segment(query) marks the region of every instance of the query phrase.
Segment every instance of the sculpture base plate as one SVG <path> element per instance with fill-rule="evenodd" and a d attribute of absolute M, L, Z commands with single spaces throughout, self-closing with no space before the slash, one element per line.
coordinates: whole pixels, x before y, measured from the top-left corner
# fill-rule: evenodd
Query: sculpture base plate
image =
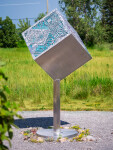
<path fill-rule="evenodd" d="M 60 137 L 63 138 L 65 137 L 70 138 L 76 136 L 77 136 L 78 132 L 76 130 L 70 129 L 60 129 L 60 133 L 56 136 L 54 135 L 55 133 L 53 129 L 40 129 L 42 130 L 38 130 L 37 133 L 39 136 L 47 138 L 52 138 L 56 140 L 56 139 Z"/>

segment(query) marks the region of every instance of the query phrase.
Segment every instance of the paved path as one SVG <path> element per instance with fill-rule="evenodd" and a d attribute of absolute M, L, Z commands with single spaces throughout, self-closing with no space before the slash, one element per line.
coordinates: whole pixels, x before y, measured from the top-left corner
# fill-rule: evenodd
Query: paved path
<path fill-rule="evenodd" d="M 90 129 L 90 134 L 97 138 L 97 142 L 71 142 L 66 142 L 62 143 L 52 142 L 36 143 L 32 143 L 25 141 L 23 141 L 23 135 L 19 133 L 27 127 L 35 127 L 39 126 L 45 128 L 49 126 L 52 126 L 53 118 L 53 112 L 51 111 L 24 111 L 22 112 L 19 113 L 25 118 L 24 120 L 20 120 L 16 119 L 15 122 L 20 128 L 21 129 L 15 129 L 14 127 L 14 136 L 12 142 L 12 148 L 9 149 L 12 150 L 113 150 L 113 134 L 111 134 L 113 131 L 113 112 L 108 112 L 88 111 L 76 111 L 72 112 L 66 111 L 61 111 L 61 123 L 63 126 L 78 125 L 82 128 Z"/>

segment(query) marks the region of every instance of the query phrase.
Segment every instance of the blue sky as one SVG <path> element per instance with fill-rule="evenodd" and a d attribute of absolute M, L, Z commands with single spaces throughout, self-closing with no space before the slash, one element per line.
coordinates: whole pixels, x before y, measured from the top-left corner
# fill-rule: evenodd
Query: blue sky
<path fill-rule="evenodd" d="M 44 14 L 47 10 L 46 5 L 46 0 L 0 0 L 0 18 L 1 16 L 4 20 L 5 19 L 7 15 L 8 16 L 12 19 L 27 18 L 35 18 L 39 15 L 37 14 L 44 12 Z M 48 0 L 49 10 L 49 12 L 56 8 L 59 10 L 60 10 L 58 2 L 58 0 Z M 17 20 L 13 20 L 13 21 L 16 25 L 18 21 Z M 38 3 L 36 4 L 32 4 L 26 5 L 26 3 Z M 34 20 L 30 20 L 31 24 L 31 26 L 34 22 Z M 24 4 L 22 5 L 17 5 L 19 4 Z M 13 5 L 10 4 L 15 4 Z M 9 5 L 6 5 L 7 4 Z"/>

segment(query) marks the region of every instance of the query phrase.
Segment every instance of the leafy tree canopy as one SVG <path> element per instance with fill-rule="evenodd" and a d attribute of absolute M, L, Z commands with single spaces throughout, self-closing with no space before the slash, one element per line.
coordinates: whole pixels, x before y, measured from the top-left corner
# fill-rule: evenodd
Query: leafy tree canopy
<path fill-rule="evenodd" d="M 102 22 L 106 30 L 107 34 L 107 38 L 108 42 L 113 42 L 113 0 L 103 0 L 102 11 L 101 9 L 102 15 Z"/>
<path fill-rule="evenodd" d="M 29 22 L 28 18 L 22 20 L 20 19 L 19 18 L 19 23 L 17 24 L 19 27 L 17 30 L 17 34 L 18 34 L 21 40 L 23 40 L 22 33 L 23 32 L 31 26 L 30 24 L 30 20 Z"/>
<path fill-rule="evenodd" d="M 99 35 L 98 35 L 97 31 L 98 31 L 97 25 L 100 28 L 101 25 L 100 18 L 98 18 L 98 12 L 100 8 L 101 0 L 78 0 L 80 1 L 74 0 L 59 0 L 59 4 L 61 8 L 61 9 L 65 14 L 67 18 L 71 25 L 75 28 L 82 39 L 86 44 L 90 46 L 96 43 L 97 41 L 97 37 L 99 37 L 100 42 L 102 39 L 100 38 L 104 37 L 103 32 L 104 29 L 101 27 L 102 30 L 101 31 Z"/>
<path fill-rule="evenodd" d="M 5 20 L 2 20 L 2 18 L 0 18 L 0 47 L 6 47 L 4 48 L 9 47 L 16 47 L 17 45 L 17 40 L 18 40 L 16 32 L 16 27 L 13 23 L 11 19 L 7 16 Z"/>
<path fill-rule="evenodd" d="M 36 22 L 41 19 L 47 14 L 43 13 L 40 13 L 36 19 L 35 18 L 35 22 Z"/>

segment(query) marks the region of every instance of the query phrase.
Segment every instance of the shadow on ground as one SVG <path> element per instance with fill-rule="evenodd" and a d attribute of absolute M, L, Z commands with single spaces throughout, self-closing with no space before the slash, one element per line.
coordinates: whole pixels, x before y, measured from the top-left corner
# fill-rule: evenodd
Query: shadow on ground
<path fill-rule="evenodd" d="M 23 128 L 36 127 L 48 128 L 49 126 L 53 126 L 53 117 L 39 117 L 37 118 L 31 118 L 19 119 L 15 119 L 14 124 L 18 126 L 19 128 Z M 70 124 L 68 122 L 62 121 L 61 120 L 61 125 Z"/>

